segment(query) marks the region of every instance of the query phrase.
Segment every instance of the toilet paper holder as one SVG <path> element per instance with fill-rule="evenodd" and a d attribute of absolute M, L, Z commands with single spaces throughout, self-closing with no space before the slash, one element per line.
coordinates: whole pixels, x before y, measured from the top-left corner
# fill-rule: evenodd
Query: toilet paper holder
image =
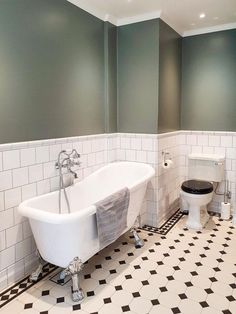
<path fill-rule="evenodd" d="M 170 153 L 168 152 L 162 151 L 163 163 L 164 165 L 168 165 L 166 163 L 167 158 L 169 160 L 171 160 Z"/>

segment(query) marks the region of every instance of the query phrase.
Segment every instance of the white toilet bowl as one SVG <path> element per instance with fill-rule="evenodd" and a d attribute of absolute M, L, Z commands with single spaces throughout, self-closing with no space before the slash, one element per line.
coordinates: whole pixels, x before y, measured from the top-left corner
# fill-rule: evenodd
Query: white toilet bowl
<path fill-rule="evenodd" d="M 194 180 L 190 180 L 184 182 L 181 187 L 180 195 L 183 199 L 183 203 L 187 204 L 187 208 L 183 209 L 188 211 L 188 218 L 186 224 L 186 228 L 192 229 L 201 230 L 205 225 L 209 219 L 209 215 L 208 214 L 206 205 L 210 203 L 212 199 L 213 195 L 213 186 L 211 182 L 205 181 Z"/>

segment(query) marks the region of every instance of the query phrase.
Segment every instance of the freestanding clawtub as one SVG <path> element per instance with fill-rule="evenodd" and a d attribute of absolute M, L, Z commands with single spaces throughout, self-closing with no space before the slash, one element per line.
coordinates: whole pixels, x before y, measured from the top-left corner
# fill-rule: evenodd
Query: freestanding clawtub
<path fill-rule="evenodd" d="M 68 213 L 65 199 L 62 199 L 61 213 L 59 213 L 58 198 L 58 191 L 53 192 L 25 201 L 19 205 L 19 210 L 20 214 L 29 218 L 30 225 L 35 239 L 38 250 L 42 258 L 46 261 L 66 269 L 63 273 L 72 275 L 73 287 L 73 300 L 76 301 L 83 299 L 83 294 L 78 284 L 78 274 L 82 264 L 98 252 L 100 248 L 99 243 L 96 221 L 96 208 L 95 203 L 126 187 L 130 190 L 130 199 L 127 217 L 127 228 L 124 233 L 133 227 L 140 211 L 145 194 L 148 182 L 154 175 L 155 171 L 150 165 L 132 162 L 115 162 L 107 165 L 96 171 L 80 182 L 74 184 L 66 189 L 70 203 L 71 213 Z"/>

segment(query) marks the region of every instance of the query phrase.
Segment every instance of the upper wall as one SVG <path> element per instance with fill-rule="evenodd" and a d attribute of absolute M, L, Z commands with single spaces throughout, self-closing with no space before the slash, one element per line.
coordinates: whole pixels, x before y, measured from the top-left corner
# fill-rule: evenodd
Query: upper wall
<path fill-rule="evenodd" d="M 181 129 L 223 131 L 236 131 L 236 67 L 236 29 L 183 38 L 182 65 L 182 97 L 181 120 Z"/>
<path fill-rule="evenodd" d="M 147 21 L 119 27 L 118 30 L 118 128 L 119 132 L 148 133 L 157 133 L 158 108 L 158 74 L 159 52 L 159 45 L 158 41 L 159 35 L 159 20 L 155 19 Z"/>
<path fill-rule="evenodd" d="M 177 33 L 169 26 L 160 19 L 159 38 L 159 96 L 158 127 L 158 133 L 170 132 L 180 129 L 180 114 L 181 92 L 181 47 L 182 37 Z"/>
<path fill-rule="evenodd" d="M 0 4 L 0 66 L 1 70 L 0 87 L 0 143 L 73 136 L 74 135 L 102 133 L 105 131 L 104 94 L 104 22 L 96 18 L 64 0 L 13 0 L 9 1 L 3 0 Z"/>
<path fill-rule="evenodd" d="M 106 105 L 105 112 L 105 118 L 106 132 L 111 133 L 117 132 L 117 27 L 108 22 L 105 22 L 104 37 L 105 64 L 105 107 Z"/>

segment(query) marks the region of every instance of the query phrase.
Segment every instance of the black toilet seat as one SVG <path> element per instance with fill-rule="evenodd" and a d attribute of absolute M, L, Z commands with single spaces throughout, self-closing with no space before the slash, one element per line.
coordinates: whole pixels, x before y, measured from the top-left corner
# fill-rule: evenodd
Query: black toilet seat
<path fill-rule="evenodd" d="M 181 188 L 184 192 L 192 194 L 196 194 L 201 195 L 211 193 L 213 190 L 213 185 L 212 183 L 207 181 L 193 180 L 188 180 L 184 182 L 183 181 Z"/>

